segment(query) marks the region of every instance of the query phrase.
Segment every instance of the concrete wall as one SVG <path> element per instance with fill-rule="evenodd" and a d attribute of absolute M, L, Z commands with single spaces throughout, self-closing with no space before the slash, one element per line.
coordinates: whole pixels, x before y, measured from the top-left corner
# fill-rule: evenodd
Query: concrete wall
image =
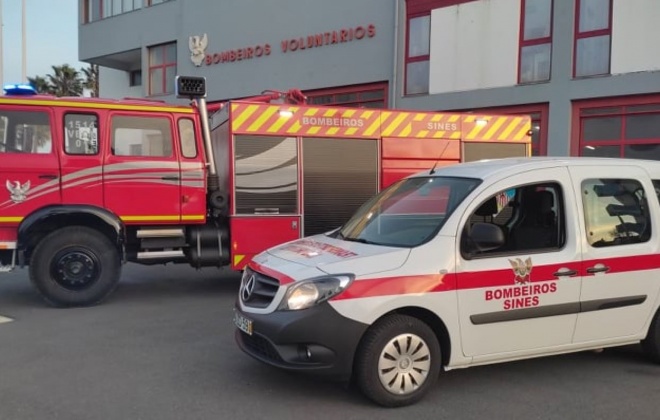
<path fill-rule="evenodd" d="M 124 71 L 116 70 L 103 67 L 99 67 L 99 96 L 105 98 L 116 98 L 116 99 L 128 97 L 143 97 L 143 93 L 142 86 L 129 86 L 129 73 Z"/>
<path fill-rule="evenodd" d="M 660 40 L 660 0 L 615 0 L 613 4 L 613 10 L 611 58 L 611 73 L 616 74 L 655 70 L 660 70 L 660 55 L 658 51 Z"/>

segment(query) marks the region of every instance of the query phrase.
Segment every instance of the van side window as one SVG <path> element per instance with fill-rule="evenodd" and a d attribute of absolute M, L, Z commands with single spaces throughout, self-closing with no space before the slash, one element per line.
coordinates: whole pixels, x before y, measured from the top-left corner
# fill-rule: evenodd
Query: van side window
<path fill-rule="evenodd" d="M 172 156 L 172 132 L 169 118 L 144 117 L 112 116 L 112 154 L 119 156 L 167 157 Z"/>
<path fill-rule="evenodd" d="M 0 153 L 31 153 L 44 154 L 51 153 L 52 147 L 51 127 L 49 114 L 46 112 L 32 111 L 10 111 L 0 110 Z"/>
<path fill-rule="evenodd" d="M 594 247 L 604 247 L 617 245 L 639 243 L 648 241 L 651 233 L 650 217 L 645 192 L 640 182 L 632 179 L 589 179 L 582 182 L 582 195 L 588 243 Z"/>
<path fill-rule="evenodd" d="M 64 145 L 66 153 L 72 155 L 95 155 L 99 153 L 98 136 L 98 117 L 93 114 L 66 114 L 64 118 Z"/>
<path fill-rule="evenodd" d="M 463 231 L 461 244 L 463 257 L 472 258 L 504 253 L 509 254 L 538 252 L 542 251 L 546 252 L 560 249 L 564 245 L 565 235 L 563 198 L 561 187 L 556 183 L 539 183 L 519 186 L 502 191 L 484 201 L 473 213 Z M 473 230 L 475 224 L 485 224 L 497 225 L 502 235 L 503 242 L 497 246 L 477 243 Z"/>

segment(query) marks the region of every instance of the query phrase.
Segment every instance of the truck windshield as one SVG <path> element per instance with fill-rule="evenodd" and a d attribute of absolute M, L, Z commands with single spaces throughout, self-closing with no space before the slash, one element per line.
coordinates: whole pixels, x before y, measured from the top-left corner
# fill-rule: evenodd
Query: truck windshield
<path fill-rule="evenodd" d="M 414 247 L 426 242 L 436 235 L 448 216 L 481 181 L 480 179 L 440 177 L 416 177 L 402 180 L 385 189 L 362 206 L 342 228 L 335 233 L 337 237 L 346 240 L 381 245 L 400 247 Z"/>

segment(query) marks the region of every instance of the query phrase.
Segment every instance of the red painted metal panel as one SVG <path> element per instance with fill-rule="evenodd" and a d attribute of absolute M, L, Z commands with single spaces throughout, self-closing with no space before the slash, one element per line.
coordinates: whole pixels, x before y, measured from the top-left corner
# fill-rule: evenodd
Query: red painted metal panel
<path fill-rule="evenodd" d="M 244 217 L 232 217 L 230 221 L 231 243 L 231 265 L 233 269 L 241 269 L 257 254 L 271 247 L 300 237 L 300 216 L 246 216 Z"/>

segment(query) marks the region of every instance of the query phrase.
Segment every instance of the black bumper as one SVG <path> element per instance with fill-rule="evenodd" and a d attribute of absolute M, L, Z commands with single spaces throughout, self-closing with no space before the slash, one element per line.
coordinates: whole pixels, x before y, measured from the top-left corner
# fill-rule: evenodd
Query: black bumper
<path fill-rule="evenodd" d="M 278 311 L 268 314 L 255 314 L 241 312 L 237 304 L 234 311 L 252 321 L 253 330 L 251 336 L 237 328 L 235 334 L 236 341 L 241 350 L 260 361 L 286 370 L 307 372 L 326 376 L 333 379 L 346 380 L 350 378 L 354 355 L 360 340 L 368 325 L 343 317 L 327 303 L 307 309 L 296 311 Z"/>

